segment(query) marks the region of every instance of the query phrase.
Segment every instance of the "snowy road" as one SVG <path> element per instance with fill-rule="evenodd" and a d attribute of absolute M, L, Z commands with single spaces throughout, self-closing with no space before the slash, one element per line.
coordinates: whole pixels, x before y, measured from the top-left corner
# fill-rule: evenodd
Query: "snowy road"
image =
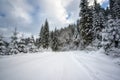
<path fill-rule="evenodd" d="M 0 80 L 120 80 L 120 66 L 119 66 L 111 61 L 113 60 L 107 56 L 103 54 L 99 54 L 94 52 L 86 53 L 88 52 L 77 51 L 73 51 L 75 52 L 61 52 L 57 53 L 47 52 L 35 54 L 28 54 L 20 55 L 8 56 L 0 57 Z"/>

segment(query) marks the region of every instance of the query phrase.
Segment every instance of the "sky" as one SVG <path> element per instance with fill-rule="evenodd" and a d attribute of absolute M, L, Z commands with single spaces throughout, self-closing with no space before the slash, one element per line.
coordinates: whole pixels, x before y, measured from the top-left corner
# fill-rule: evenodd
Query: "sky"
<path fill-rule="evenodd" d="M 42 23 L 43 25 L 46 19 L 47 19 L 49 23 L 49 26 L 50 30 L 54 30 L 56 26 L 57 30 L 58 29 L 66 27 L 69 24 L 75 23 L 78 18 L 79 20 L 79 13 L 80 9 L 79 8 L 80 0 L 0 0 L 0 34 L 1 34 L 7 37 L 11 35 L 14 30 L 14 29 L 16 26 L 19 33 L 18 34 L 19 36 L 23 34 L 27 37 L 28 36 L 34 35 L 36 38 L 39 34 Z M 104 7 L 108 6 L 108 0 L 97 0 L 98 2 L 99 3 Z M 89 3 L 92 4 L 94 0 L 89 0 Z"/>

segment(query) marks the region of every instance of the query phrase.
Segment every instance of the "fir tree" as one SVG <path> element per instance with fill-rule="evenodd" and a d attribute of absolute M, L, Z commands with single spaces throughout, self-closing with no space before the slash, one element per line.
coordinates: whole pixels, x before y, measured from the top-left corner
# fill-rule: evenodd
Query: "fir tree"
<path fill-rule="evenodd" d="M 38 47 L 39 49 L 41 45 L 42 47 L 43 39 L 43 33 L 44 29 L 43 31 L 44 27 L 43 25 L 42 25 L 39 36 L 39 40 Z"/>
<path fill-rule="evenodd" d="M 110 47 L 111 43 L 108 37 L 109 33 L 107 25 L 102 31 L 102 42 L 101 43 L 104 50 L 107 51 Z"/>
<path fill-rule="evenodd" d="M 5 55 L 7 52 L 7 48 L 5 44 L 5 40 L 4 42 L 3 37 L 4 36 L 0 35 L 0 55 Z"/>
<path fill-rule="evenodd" d="M 110 12 L 113 18 L 115 18 L 114 12 L 113 8 L 116 0 L 109 0 L 110 10 Z"/>
<path fill-rule="evenodd" d="M 18 48 L 19 50 L 19 52 L 26 53 L 27 53 L 26 42 L 24 38 L 23 39 L 23 34 L 20 40 Z"/>
<path fill-rule="evenodd" d="M 18 35 L 17 29 L 16 27 L 14 33 L 13 31 L 13 36 L 11 37 L 11 41 L 9 45 L 9 53 L 12 54 L 17 54 L 19 52 L 18 47 L 18 43 L 17 39 L 18 41 L 17 33 Z"/>
<path fill-rule="evenodd" d="M 54 33 L 53 33 L 52 46 L 51 47 L 53 51 L 57 51 L 58 49 L 58 40 L 57 35 L 57 31 L 56 28 Z"/>
<path fill-rule="evenodd" d="M 107 20 L 107 16 L 111 14 L 110 12 L 111 12 L 109 7 L 107 7 L 105 11 L 105 17 Z"/>
<path fill-rule="evenodd" d="M 103 46 L 105 50 L 109 50 L 113 48 L 118 48 L 119 46 L 120 35 L 119 34 L 119 27 L 120 23 L 116 22 L 119 20 L 113 19 L 110 15 L 108 19 L 109 19 L 107 22 L 107 27 L 106 27 L 104 32 L 108 35 L 104 36 L 103 37 L 104 42 L 103 40 Z M 105 37 L 105 41 L 104 39 Z M 105 43 L 106 41 L 106 45 Z M 104 34 L 103 33 L 103 35 L 104 35 Z"/>
<path fill-rule="evenodd" d="M 54 32 L 52 30 L 50 33 L 50 46 L 52 49 L 52 45 L 54 36 Z"/>
<path fill-rule="evenodd" d="M 101 48 L 102 35 L 101 34 L 102 30 L 105 26 L 105 21 L 104 14 L 105 16 L 104 11 L 105 13 L 104 9 L 101 8 L 100 4 L 98 4 L 96 0 L 94 0 L 93 13 L 93 32 L 94 32 L 93 36 L 94 34 L 93 39 L 94 39 L 93 44 L 94 46 L 99 48 L 100 46 Z"/>
<path fill-rule="evenodd" d="M 115 17 L 116 18 L 120 19 L 120 0 L 116 0 L 116 3 L 115 1 L 113 9 L 114 11 L 113 13 Z"/>
<path fill-rule="evenodd" d="M 46 19 L 45 24 L 43 30 L 42 40 L 42 44 L 43 48 L 48 48 L 49 46 L 49 25 L 47 20 Z"/>
<path fill-rule="evenodd" d="M 28 47 L 28 51 L 32 53 L 36 52 L 36 48 L 34 38 L 32 35 L 31 38 L 28 38 L 29 41 L 27 47 Z"/>
<path fill-rule="evenodd" d="M 116 19 L 114 18 L 119 18 L 120 20 L 120 0 L 112 0 L 108 1 L 110 2 L 110 9 L 112 17 L 112 18 Z"/>
<path fill-rule="evenodd" d="M 92 15 L 91 10 L 92 9 L 88 8 L 88 1 L 86 0 L 81 0 L 80 7 L 81 8 L 80 15 L 81 19 L 80 20 L 80 30 L 81 40 L 81 44 L 83 48 L 84 48 L 89 45 L 92 41 L 92 29 L 91 31 L 92 27 Z"/>

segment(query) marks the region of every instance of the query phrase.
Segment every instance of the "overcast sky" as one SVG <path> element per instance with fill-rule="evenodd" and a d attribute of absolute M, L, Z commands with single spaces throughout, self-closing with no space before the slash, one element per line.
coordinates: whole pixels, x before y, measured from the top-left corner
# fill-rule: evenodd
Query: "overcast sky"
<path fill-rule="evenodd" d="M 14 29 L 16 26 L 19 32 L 19 35 L 24 34 L 27 36 L 34 35 L 38 36 L 38 34 L 40 31 L 41 26 L 44 22 L 46 18 L 48 19 L 50 27 L 50 30 L 52 30 L 56 27 L 58 29 L 63 28 L 61 27 L 66 27 L 67 25 L 71 23 L 75 23 L 78 18 L 79 20 L 79 15 L 78 17 L 79 12 L 79 8 L 80 0 L 0 0 L 0 33 L 3 33 L 3 35 L 7 36 L 11 35 L 11 33 Z M 108 6 L 108 0 L 96 0 L 104 7 Z M 92 4 L 93 0 L 89 0 L 90 4 Z"/>

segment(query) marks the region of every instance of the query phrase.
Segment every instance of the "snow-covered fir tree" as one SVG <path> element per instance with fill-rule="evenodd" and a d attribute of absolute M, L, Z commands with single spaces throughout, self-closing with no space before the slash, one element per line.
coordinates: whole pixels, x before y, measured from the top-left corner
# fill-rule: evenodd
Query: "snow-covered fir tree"
<path fill-rule="evenodd" d="M 81 37 L 80 35 L 81 39 L 80 37 L 81 41 L 81 47 L 84 48 L 89 45 L 92 41 L 93 36 L 92 38 L 93 34 L 92 33 L 92 17 L 91 8 L 88 8 L 88 1 L 86 0 L 81 0 L 80 7 L 80 18 L 81 16 L 80 23 L 80 33 Z"/>
<path fill-rule="evenodd" d="M 102 40 L 101 44 L 104 50 L 107 51 L 110 47 L 111 42 L 110 41 L 108 37 L 109 33 L 108 27 L 106 26 L 102 31 Z"/>
<path fill-rule="evenodd" d="M 3 55 L 7 54 L 7 49 L 4 39 L 3 41 L 3 37 L 4 36 L 0 35 L 0 55 Z"/>
<path fill-rule="evenodd" d="M 117 38 L 119 38 L 118 43 L 118 47 L 120 50 L 120 19 L 116 19 L 116 24 L 118 31 L 117 29 L 119 37 Z"/>
<path fill-rule="evenodd" d="M 116 2 L 114 4 L 113 11 L 114 9 L 114 14 L 116 18 L 120 19 L 120 0 L 116 0 Z"/>
<path fill-rule="evenodd" d="M 36 52 L 37 48 L 35 45 L 35 41 L 33 36 L 30 37 L 32 38 L 28 38 L 28 45 L 27 43 L 28 52 L 32 53 Z"/>
<path fill-rule="evenodd" d="M 78 26 L 76 27 L 75 28 L 73 38 L 73 42 L 72 46 L 74 46 L 70 49 L 75 49 L 73 50 L 79 49 L 80 45 L 80 34 Z"/>
<path fill-rule="evenodd" d="M 94 38 L 94 39 L 98 38 L 96 37 L 99 36 L 100 28 L 101 28 L 100 23 L 100 18 L 99 14 L 100 6 L 97 2 L 98 1 L 94 0 L 93 13 L 93 26 Z"/>
<path fill-rule="evenodd" d="M 108 1 L 110 2 L 110 8 L 111 14 L 113 18 L 119 18 L 120 20 L 120 0 L 112 0 Z"/>
<path fill-rule="evenodd" d="M 38 42 L 38 48 L 42 47 L 43 39 L 43 33 L 44 29 L 43 31 L 44 27 L 42 24 L 42 28 L 41 26 L 39 37 Z"/>
<path fill-rule="evenodd" d="M 23 53 L 27 53 L 26 41 L 25 40 L 23 34 L 19 42 L 18 48 L 19 52 Z"/>
<path fill-rule="evenodd" d="M 54 31 L 51 31 L 50 34 L 50 42 L 49 46 L 52 47 L 53 39 L 54 35 Z"/>
<path fill-rule="evenodd" d="M 110 7 L 107 7 L 105 10 L 105 19 L 109 18 L 107 16 L 111 14 Z"/>
<path fill-rule="evenodd" d="M 47 20 L 46 19 L 45 24 L 43 28 L 43 32 L 42 35 L 43 33 L 41 40 L 42 40 L 42 44 L 43 48 L 48 48 L 49 46 L 49 25 Z"/>
<path fill-rule="evenodd" d="M 40 42 L 40 38 L 36 38 L 35 41 L 35 45 L 37 49 L 40 49 L 40 45 L 41 47 Z"/>
<path fill-rule="evenodd" d="M 119 31 L 120 33 L 119 29 L 120 25 L 119 27 L 120 23 L 116 22 L 119 21 L 117 19 L 113 19 L 111 15 L 110 15 L 108 19 L 109 19 L 107 22 L 107 26 L 105 28 L 102 33 L 103 33 L 102 40 L 103 38 L 103 40 L 102 44 L 105 50 L 109 50 L 113 48 L 119 48 L 119 44 L 120 38 Z"/>
<path fill-rule="evenodd" d="M 19 53 L 18 44 L 18 40 L 17 33 L 18 35 L 17 29 L 16 27 L 14 33 L 13 31 L 13 36 L 11 37 L 11 41 L 9 45 L 9 54 L 15 54 Z"/>
<path fill-rule="evenodd" d="M 51 47 L 53 51 L 58 51 L 59 47 L 58 49 L 59 42 L 58 44 L 57 32 L 57 31 L 55 28 L 54 34 L 53 32 L 51 36 L 52 36 L 51 40 L 52 38 L 52 43 Z"/>
<path fill-rule="evenodd" d="M 105 26 L 105 20 L 104 13 L 104 9 L 101 8 L 100 4 L 98 4 L 96 0 L 94 0 L 93 11 L 93 30 L 94 34 L 93 39 L 94 37 L 93 45 L 98 48 L 102 47 L 101 46 L 102 36 L 102 30 Z"/>

